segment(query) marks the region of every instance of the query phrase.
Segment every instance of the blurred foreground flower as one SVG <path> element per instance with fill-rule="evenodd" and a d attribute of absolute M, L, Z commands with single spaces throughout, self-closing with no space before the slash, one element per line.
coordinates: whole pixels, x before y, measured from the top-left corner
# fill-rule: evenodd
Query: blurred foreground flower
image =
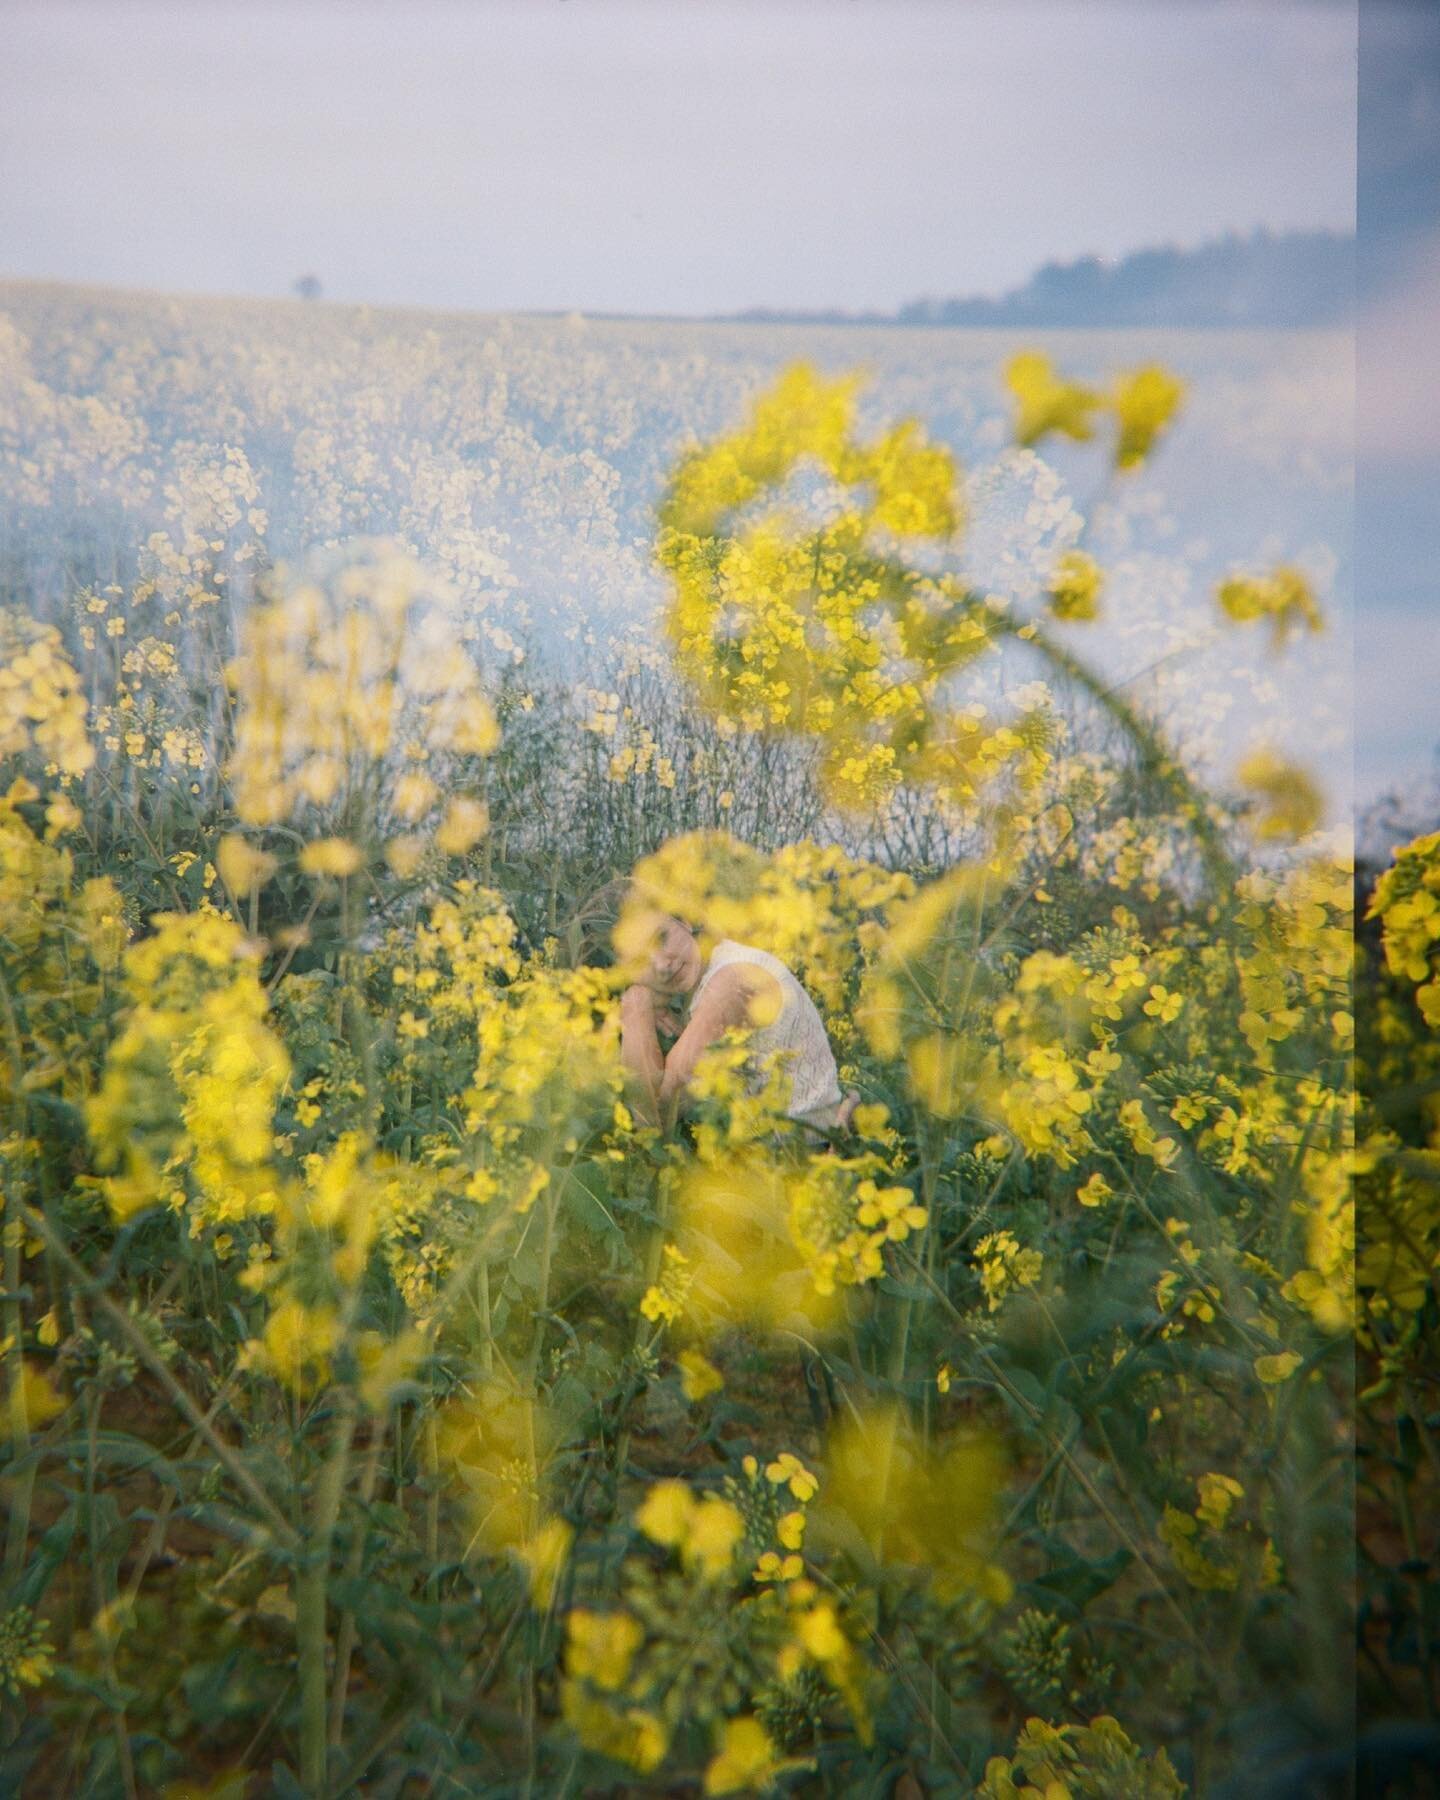
<path fill-rule="evenodd" d="M 487 814 L 479 798 L 454 794 L 455 783 L 475 778 L 473 761 L 495 749 L 500 733 L 471 654 L 453 594 L 435 575 L 387 540 L 360 540 L 314 557 L 298 572 L 282 565 L 243 623 L 241 652 L 227 670 L 237 703 L 235 742 L 228 769 L 239 817 L 248 825 L 266 828 L 307 810 L 324 825 L 344 824 L 347 837 L 373 829 L 411 840 L 423 825 L 446 854 L 461 855 L 483 834 Z M 324 834 L 307 852 L 309 873 L 350 874 L 365 859 L 356 848 Z"/>
<path fill-rule="evenodd" d="M 824 1500 L 815 1513 L 816 1531 L 866 1564 L 901 1568 L 933 1581 L 942 1598 L 973 1591 L 998 1606 L 1006 1604 L 1014 1590 L 1009 1575 L 989 1558 L 1006 1463 L 996 1443 L 984 1437 L 953 1437 L 931 1446 L 925 1443 L 898 1402 L 886 1402 L 838 1425 L 826 1446 Z"/>
<path fill-rule="evenodd" d="M 1257 797 L 1258 808 L 1253 827 L 1261 839 L 1293 840 L 1307 835 L 1321 824 L 1324 814 L 1323 796 L 1311 777 L 1296 765 L 1287 762 L 1268 749 L 1261 749 L 1249 756 L 1236 771 L 1239 785 Z"/>
<path fill-rule="evenodd" d="M 34 751 L 67 775 L 82 775 L 93 765 L 95 754 L 86 725 L 88 704 L 81 690 L 81 679 L 67 657 L 58 630 L 13 610 L 0 610 L 0 758 Z"/>
<path fill-rule="evenodd" d="M 1041 351 L 1027 351 L 1014 356 L 1006 366 L 1005 379 L 1016 401 L 1015 443 L 1026 448 L 1053 432 L 1084 441 L 1094 436 L 1093 414 L 1111 411 L 1118 425 L 1113 464 L 1121 471 L 1139 467 L 1173 418 L 1185 393 L 1184 384 L 1161 365 L 1147 365 L 1118 375 L 1108 395 L 1070 381 L 1056 371 L 1050 358 Z"/>
<path fill-rule="evenodd" d="M 722 723 L 810 738 L 821 747 L 821 781 L 837 806 L 868 808 L 903 782 L 933 784 L 959 805 L 968 803 L 1008 771 L 1022 788 L 1037 781 L 1047 761 L 1051 723 L 1041 708 L 991 728 L 972 709 L 955 709 L 945 689 L 947 678 L 976 659 L 993 641 L 995 622 L 982 597 L 951 577 L 906 562 L 896 540 L 950 544 L 961 524 L 958 472 L 948 448 L 928 441 L 914 421 L 903 421 L 869 444 L 854 437 L 855 380 L 827 381 L 800 363 L 758 399 L 740 429 L 688 454 L 661 501 L 657 557 L 675 585 L 667 623 L 679 664 Z M 787 484 L 818 471 L 829 490 L 806 510 L 795 503 Z"/>
<path fill-rule="evenodd" d="M 1283 648 L 1292 629 L 1301 628 L 1313 633 L 1323 630 L 1324 619 L 1309 581 L 1302 570 L 1283 564 L 1265 576 L 1233 575 L 1221 582 L 1216 591 L 1217 604 L 1230 619 L 1242 623 L 1265 618 L 1271 622 L 1271 649 Z"/>

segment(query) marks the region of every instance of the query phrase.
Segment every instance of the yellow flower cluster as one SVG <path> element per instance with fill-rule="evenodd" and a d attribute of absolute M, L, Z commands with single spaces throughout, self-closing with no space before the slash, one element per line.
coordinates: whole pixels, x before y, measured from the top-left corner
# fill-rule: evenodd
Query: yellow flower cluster
<path fill-rule="evenodd" d="M 916 1202 L 911 1188 L 897 1185 L 880 1186 L 871 1175 L 856 1179 L 858 1171 L 873 1164 L 873 1158 L 811 1157 L 803 1171 L 788 1183 L 789 1236 L 809 1268 L 816 1295 L 825 1300 L 836 1292 L 836 1285 L 849 1286 L 880 1278 L 884 1272 L 884 1248 L 889 1243 L 902 1241 L 928 1224 L 927 1210 Z"/>
<path fill-rule="evenodd" d="M 1233 621 L 1243 623 L 1261 619 L 1270 620 L 1272 649 L 1282 649 L 1292 629 L 1302 628 L 1314 634 L 1324 629 L 1324 619 L 1309 580 L 1301 570 L 1289 565 L 1280 565 L 1267 575 L 1230 575 L 1219 584 L 1216 591 L 1216 601 L 1222 612 Z"/>
<path fill-rule="evenodd" d="M 1017 1288 L 1034 1288 L 1043 1274 L 1043 1257 L 1040 1252 L 1023 1247 L 1010 1231 L 1003 1230 L 985 1236 L 976 1244 L 974 1254 L 988 1308 L 992 1312 L 998 1310 L 1006 1296 Z"/>
<path fill-rule="evenodd" d="M 1415 988 L 1415 998 L 1427 1024 L 1440 1030 L 1440 942 L 1440 831 L 1420 836 L 1397 848 L 1393 859 L 1376 884 L 1365 915 L 1367 919 L 1381 919 L 1382 944 L 1388 970 Z"/>
<path fill-rule="evenodd" d="M 329 1148 L 303 1157 L 303 1180 L 280 1182 L 274 1201 L 274 1236 L 241 1277 L 244 1284 L 266 1295 L 269 1315 L 261 1337 L 248 1346 L 248 1366 L 266 1369 L 298 1395 L 310 1394 L 330 1381 L 334 1354 L 346 1343 L 371 1252 L 406 1183 L 401 1166 L 378 1154 L 360 1133 L 346 1131 Z M 422 1341 L 415 1333 L 403 1333 L 390 1346 L 372 1335 L 363 1345 L 361 1393 L 382 1411 L 392 1390 L 421 1354 Z"/>
<path fill-rule="evenodd" d="M 1292 840 L 1304 837 L 1320 825 L 1324 816 L 1323 795 L 1313 779 L 1301 768 L 1277 755 L 1273 750 L 1262 748 L 1249 755 L 1235 773 L 1241 787 L 1256 796 L 1258 804 L 1254 822 L 1255 834 L 1262 840 Z"/>
<path fill-rule="evenodd" d="M 87 1121 L 101 1169 L 114 1170 L 104 1187 L 112 1211 L 122 1220 L 158 1201 L 179 1209 L 187 1205 L 188 1174 L 191 1230 L 274 1212 L 277 1202 L 272 1121 L 276 1100 L 291 1068 L 285 1046 L 266 1023 L 267 997 L 256 972 L 254 947 L 232 921 L 209 908 L 190 915 L 156 914 L 152 935 L 136 943 L 125 956 L 124 982 L 132 1007 L 109 1051 L 99 1090 L 87 1105 Z"/>
<path fill-rule="evenodd" d="M 1103 574 L 1098 564 L 1087 552 L 1071 549 L 1061 556 L 1051 576 L 1046 598 L 1050 610 L 1059 620 L 1086 622 L 1093 621 L 1099 614 L 1098 602 L 1103 585 Z"/>
<path fill-rule="evenodd" d="M 1101 1085 L 1119 1064 L 1112 1026 L 1148 980 L 1137 954 L 1122 954 L 1089 970 L 1073 957 L 1040 950 L 1025 960 L 1009 990 L 989 950 L 989 916 L 1001 908 L 1004 880 L 989 866 L 956 868 L 900 910 L 865 985 L 858 1015 L 876 1055 L 906 1061 L 911 1089 L 928 1110 L 942 1119 L 966 1116 L 1003 1125 L 1030 1154 L 1044 1154 L 1066 1168 L 1092 1145 L 1085 1123 Z M 1089 1050 L 1070 1047 L 1089 1036 Z"/>
<path fill-rule="evenodd" d="M 741 1464 L 752 1494 L 775 1494 L 769 1505 L 762 1498 L 757 1509 L 761 1517 L 773 1516 L 773 1540 L 776 1546 L 762 1551 L 753 1571 L 753 1579 L 759 1584 L 786 1583 L 798 1580 L 804 1575 L 803 1545 L 807 1522 L 805 1507 L 818 1493 L 819 1480 L 793 1453 L 783 1452 L 761 1469 L 757 1457 L 747 1455 Z M 773 1505 L 786 1505 L 786 1495 L 798 1503 L 782 1513 L 773 1514 Z"/>
<path fill-rule="evenodd" d="M 0 1688 L 16 1698 L 23 1689 L 41 1686 L 53 1674 L 55 1647 L 47 1638 L 49 1627 L 47 1620 L 36 1618 L 28 1605 L 11 1606 L 0 1618 Z"/>
<path fill-rule="evenodd" d="M 58 630 L 8 608 L 0 613 L 0 758 L 33 752 L 42 759 L 47 772 L 71 776 L 83 775 L 94 763 L 95 751 L 87 730 L 87 702 L 81 689 L 81 679 L 67 657 Z"/>
<path fill-rule="evenodd" d="M 750 729 L 803 735 L 820 744 L 822 780 L 838 805 L 866 808 L 904 782 L 930 784 L 964 802 L 1008 768 L 1024 787 L 1038 780 L 1047 759 L 1050 726 L 1038 711 L 991 730 L 941 697 L 945 678 L 977 657 L 993 640 L 983 600 L 948 577 L 927 575 L 896 559 L 890 547 L 897 537 L 948 543 L 960 525 L 957 472 L 950 454 L 906 420 L 869 445 L 854 440 L 855 380 L 827 381 L 801 363 L 757 400 L 740 430 L 693 452 L 681 463 L 661 503 L 657 556 L 675 585 L 668 625 L 679 663 L 712 713 Z M 837 513 L 814 524 L 786 503 L 787 483 L 804 467 L 823 471 L 846 495 Z"/>
<path fill-rule="evenodd" d="M 681 1317 L 686 1299 L 693 1281 L 688 1258 L 672 1243 L 664 1246 L 661 1280 L 648 1288 L 640 1303 L 640 1311 L 645 1318 L 653 1322 L 673 1323 Z"/>
<path fill-rule="evenodd" d="M 1123 1795 L 1129 1800 L 1182 1800 L 1187 1791 L 1162 1747 L 1148 1760 L 1113 1717 L 1099 1714 L 1086 1725 L 1053 1725 L 1039 1718 L 1030 1718 L 1019 1734 L 1013 1757 L 992 1757 L 986 1764 L 984 1782 L 977 1791 L 977 1800 L 1096 1800 Z"/>
<path fill-rule="evenodd" d="M 78 1106 L 90 1092 L 90 1017 L 100 997 L 104 978 L 116 967 L 128 935 L 121 898 L 110 877 L 95 877 L 76 887 L 71 853 L 50 841 L 67 822 L 68 801 L 61 797 L 48 808 L 50 824 L 43 839 L 34 833 L 18 808 L 41 797 L 32 784 L 19 777 L 0 798 L 0 955 L 11 996 L 10 1054 L 0 1057 L 0 1095 L 15 1101 L 20 1095 L 55 1087 Z"/>
<path fill-rule="evenodd" d="M 1245 1489 L 1233 1477 L 1211 1472 L 1196 1479 L 1197 1504 L 1191 1513 L 1166 1504 L 1158 1530 L 1178 1569 L 1192 1588 L 1211 1591 L 1235 1591 L 1247 1569 L 1259 1588 L 1278 1586 L 1284 1575 L 1270 1537 L 1261 1538 L 1248 1523 L 1236 1530 L 1231 1527 L 1231 1515 L 1236 1502 L 1244 1498 Z"/>
<path fill-rule="evenodd" d="M 1147 1116 L 1143 1102 L 1136 1098 L 1122 1104 L 1119 1110 L 1118 1121 L 1128 1138 L 1135 1153 L 1152 1161 L 1162 1170 L 1170 1169 L 1178 1159 L 1179 1147 L 1174 1139 L 1157 1135 Z"/>
<path fill-rule="evenodd" d="M 718 1750 L 705 1770 L 703 1790 L 707 1796 L 762 1791 L 770 1786 L 783 1763 L 764 1727 L 756 1718 L 749 1715 L 724 1721 Z"/>
<path fill-rule="evenodd" d="M 322 818 L 347 821 L 350 833 L 375 818 L 391 833 L 392 858 L 411 865 L 428 836 L 447 854 L 464 855 L 488 828 L 481 800 L 452 790 L 457 781 L 474 778 L 470 760 L 494 749 L 499 731 L 447 591 L 406 553 L 381 540 L 315 559 L 302 573 L 279 569 L 271 586 L 245 616 L 241 651 L 227 671 L 238 704 L 234 748 L 227 767 L 239 815 L 249 826 L 271 826 L 308 807 Z M 321 857 L 313 872 L 349 873 Z"/>
<path fill-rule="evenodd" d="M 684 1568 L 697 1572 L 704 1580 L 720 1580 L 730 1572 L 736 1551 L 744 1534 L 744 1519 L 732 1504 L 714 1495 L 697 1496 L 683 1480 L 665 1480 L 653 1485 L 635 1516 L 638 1528 L 655 1544 L 678 1551 Z"/>
<path fill-rule="evenodd" d="M 1009 1576 L 991 1558 L 999 1495 L 1006 1468 L 998 1447 L 987 1438 L 955 1435 L 931 1445 L 921 1437 L 898 1401 L 869 1406 L 856 1418 L 847 1417 L 830 1436 L 826 1454 L 826 1509 L 842 1515 L 876 1560 L 926 1572 L 943 1598 L 972 1593 L 999 1607 L 1008 1603 L 1014 1588 Z"/>
<path fill-rule="evenodd" d="M 1337 1045 L 1348 1051 L 1353 967 L 1353 871 L 1347 862 L 1314 856 L 1298 863 L 1278 877 L 1257 871 L 1242 878 L 1237 887 L 1241 902 L 1236 916 L 1243 948 L 1239 960 L 1244 1007 L 1238 1023 L 1256 1059 L 1267 1071 L 1274 1068 L 1274 1050 L 1307 1021 L 1332 1021 L 1335 1014 L 1343 1015 L 1344 1031 L 1337 1026 Z"/>
<path fill-rule="evenodd" d="M 1108 394 L 1071 381 L 1059 374 L 1048 356 L 1036 350 L 1016 354 L 1005 367 L 1005 378 L 1016 403 L 1014 434 L 1016 443 L 1027 448 L 1053 432 L 1084 441 L 1094 436 L 1094 415 L 1103 411 L 1113 414 L 1117 429 L 1114 457 L 1115 468 L 1125 470 L 1141 466 L 1159 436 L 1170 424 L 1185 393 L 1184 384 L 1160 365 L 1147 365 L 1119 375 Z"/>
<path fill-rule="evenodd" d="M 522 962 L 516 946 L 517 928 L 498 892 L 463 878 L 432 904 L 424 918 L 412 928 L 391 933 L 373 960 L 377 974 L 384 971 L 409 1007 L 434 1025 L 469 1024 L 492 1006 L 500 1004 L 500 989 L 520 976 Z"/>
<path fill-rule="evenodd" d="M 471 1176 L 465 1191 L 471 1200 L 484 1205 L 498 1199 L 519 1215 L 529 1210 L 551 1180 L 551 1164 L 576 1151 L 582 1140 L 613 1123 L 623 1081 L 610 979 L 604 971 L 558 969 L 537 958 L 481 1007 L 476 1017 L 477 1057 L 473 1082 L 463 1096 Z"/>
<path fill-rule="evenodd" d="M 554 1411 L 526 1389 L 508 1384 L 497 1376 L 473 1382 L 442 1404 L 436 1421 L 438 1458 L 466 1495 L 473 1524 L 472 1549 L 478 1546 L 490 1554 L 511 1553 L 530 1565 L 532 1580 L 544 1584 L 569 1549 L 569 1532 L 550 1515 L 550 1493 L 554 1485 L 553 1466 L 561 1435 Z"/>
<path fill-rule="evenodd" d="M 929 1217 L 907 1186 L 879 1183 L 882 1161 L 874 1151 L 848 1156 L 820 1153 L 782 1159 L 754 1143 L 734 1148 L 702 1143 L 696 1160 L 675 1184 L 671 1274 L 641 1302 L 647 1317 L 680 1317 L 707 1332 L 742 1323 L 771 1327 L 797 1324 L 808 1333 L 826 1332 L 839 1317 L 839 1290 L 878 1279 L 885 1271 L 884 1248 L 925 1227 Z"/>

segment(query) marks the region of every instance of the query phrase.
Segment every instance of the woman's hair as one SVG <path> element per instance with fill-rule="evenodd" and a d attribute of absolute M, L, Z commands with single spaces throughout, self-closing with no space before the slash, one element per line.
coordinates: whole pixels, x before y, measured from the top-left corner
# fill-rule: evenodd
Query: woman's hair
<path fill-rule="evenodd" d="M 614 934 L 621 917 L 628 908 L 645 903 L 647 897 L 645 889 L 628 876 L 613 878 L 591 893 L 574 912 L 564 927 L 563 939 L 573 967 L 611 967 L 616 961 Z M 696 930 L 695 921 L 681 919 L 688 929 Z"/>
<path fill-rule="evenodd" d="M 615 961 L 614 932 L 622 913 L 635 895 L 635 885 L 629 877 L 620 877 L 607 882 L 584 899 L 566 923 L 562 937 L 574 967 L 610 967 Z"/>

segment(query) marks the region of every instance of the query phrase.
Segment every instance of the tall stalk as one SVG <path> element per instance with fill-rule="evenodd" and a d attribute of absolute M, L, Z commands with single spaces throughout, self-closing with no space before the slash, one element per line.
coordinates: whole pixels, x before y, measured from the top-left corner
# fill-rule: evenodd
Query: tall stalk
<path fill-rule="evenodd" d="M 326 1792 L 329 1724 L 327 1698 L 327 1601 L 332 1543 L 347 1476 L 356 1417 L 355 1395 L 348 1385 L 340 1391 L 331 1451 L 319 1475 L 295 1578 L 296 1640 L 301 1712 L 301 1782 L 308 1793 L 322 1800 Z"/>

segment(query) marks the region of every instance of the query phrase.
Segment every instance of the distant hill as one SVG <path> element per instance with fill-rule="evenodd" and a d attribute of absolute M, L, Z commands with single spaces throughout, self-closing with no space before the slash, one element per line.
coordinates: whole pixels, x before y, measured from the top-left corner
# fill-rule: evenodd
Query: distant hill
<path fill-rule="evenodd" d="M 1342 325 L 1354 316 L 1355 239 L 1352 233 L 1257 231 L 1247 237 L 1235 232 L 1190 250 L 1169 246 L 1142 249 L 1112 263 L 1094 256 L 1043 265 L 1025 284 L 1000 297 L 921 298 L 901 306 L 896 313 L 789 312 L 755 309 L 731 317 L 769 322 L 953 325 L 998 327 L 1290 327 Z"/>

